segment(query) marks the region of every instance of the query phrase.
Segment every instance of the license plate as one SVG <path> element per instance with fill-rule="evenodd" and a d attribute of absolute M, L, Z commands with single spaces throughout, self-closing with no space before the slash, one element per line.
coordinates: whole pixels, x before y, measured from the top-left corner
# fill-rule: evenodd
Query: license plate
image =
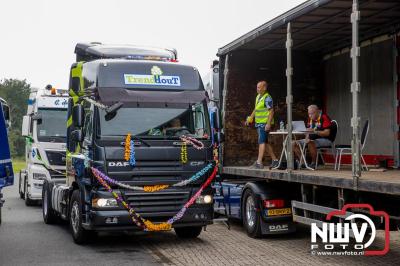
<path fill-rule="evenodd" d="M 286 215 L 291 214 L 291 208 L 285 208 L 281 209 L 271 209 L 267 210 L 267 216 L 271 216 Z"/>

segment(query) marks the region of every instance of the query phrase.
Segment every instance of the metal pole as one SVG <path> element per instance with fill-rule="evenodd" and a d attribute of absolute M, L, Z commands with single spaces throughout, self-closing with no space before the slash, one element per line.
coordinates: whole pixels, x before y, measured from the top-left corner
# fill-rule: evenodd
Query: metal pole
<path fill-rule="evenodd" d="M 287 107 L 287 128 L 288 132 L 287 151 L 287 168 L 289 172 L 293 169 L 293 161 L 292 138 L 292 104 L 293 100 L 292 91 L 292 78 L 293 74 L 292 61 L 292 51 L 293 43 L 291 35 L 291 25 L 292 24 L 288 23 L 287 30 L 287 39 L 286 43 L 287 57 L 287 67 L 286 71 L 287 81 L 287 95 L 286 99 Z"/>
<path fill-rule="evenodd" d="M 359 80 L 359 59 L 360 55 L 359 36 L 359 28 L 360 12 L 358 9 L 358 0 L 353 0 L 351 19 L 352 27 L 352 47 L 351 51 L 352 67 L 352 81 L 351 85 L 352 101 L 352 109 L 353 109 L 351 122 L 352 130 L 352 167 L 353 183 L 353 187 L 356 191 L 358 188 L 358 182 L 361 175 L 360 154 L 360 128 L 359 105 L 359 95 L 361 87 Z"/>

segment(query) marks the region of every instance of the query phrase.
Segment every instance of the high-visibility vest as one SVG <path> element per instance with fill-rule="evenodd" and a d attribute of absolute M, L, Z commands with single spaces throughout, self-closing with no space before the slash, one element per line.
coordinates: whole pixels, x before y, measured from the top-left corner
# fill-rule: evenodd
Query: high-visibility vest
<path fill-rule="evenodd" d="M 255 107 L 255 123 L 260 124 L 266 124 L 268 120 L 269 114 L 270 116 L 270 111 L 269 109 L 265 107 L 265 99 L 270 96 L 267 92 L 266 93 L 262 95 L 258 94 L 256 98 Z M 274 122 L 274 120 L 272 118 L 271 124 L 275 123 Z"/>

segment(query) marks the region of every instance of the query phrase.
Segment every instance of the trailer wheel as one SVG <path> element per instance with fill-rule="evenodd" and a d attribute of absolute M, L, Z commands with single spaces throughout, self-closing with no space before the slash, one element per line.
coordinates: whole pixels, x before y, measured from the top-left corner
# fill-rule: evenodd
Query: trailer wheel
<path fill-rule="evenodd" d="M 30 199 L 28 195 L 27 182 L 26 178 L 24 178 L 24 191 L 25 205 L 28 206 L 32 206 L 34 205 L 34 201 Z"/>
<path fill-rule="evenodd" d="M 244 193 L 243 195 L 242 212 L 242 219 L 248 235 L 253 238 L 257 238 L 261 237 L 261 220 L 260 213 L 256 211 L 256 202 L 255 198 L 254 193 L 251 189 L 247 189 Z"/>
<path fill-rule="evenodd" d="M 74 190 L 71 198 L 70 205 L 69 220 L 70 228 L 74 242 L 77 244 L 83 244 L 87 243 L 90 239 L 96 235 L 96 231 L 91 231 L 85 230 L 82 226 L 82 204 L 81 200 L 80 191 L 78 190 Z"/>
<path fill-rule="evenodd" d="M 45 181 L 43 185 L 42 194 L 42 209 L 43 219 L 46 224 L 54 224 L 58 222 L 59 218 L 54 210 L 52 206 L 52 202 L 51 197 L 52 199 L 52 191 L 51 184 L 48 183 L 48 181 Z"/>
<path fill-rule="evenodd" d="M 174 230 L 176 234 L 179 238 L 188 239 L 190 239 L 197 238 L 200 234 L 202 230 L 202 228 L 201 226 L 197 226 L 195 227 L 188 227 L 174 228 Z"/>

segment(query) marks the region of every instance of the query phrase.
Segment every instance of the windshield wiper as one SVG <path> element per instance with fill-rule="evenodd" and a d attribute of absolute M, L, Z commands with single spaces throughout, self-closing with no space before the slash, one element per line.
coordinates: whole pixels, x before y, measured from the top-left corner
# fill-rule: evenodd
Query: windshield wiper
<path fill-rule="evenodd" d="M 137 136 L 133 136 L 131 137 L 137 140 L 138 140 L 144 144 L 149 147 L 151 147 L 151 145 L 147 142 L 145 141 L 141 138 Z"/>

